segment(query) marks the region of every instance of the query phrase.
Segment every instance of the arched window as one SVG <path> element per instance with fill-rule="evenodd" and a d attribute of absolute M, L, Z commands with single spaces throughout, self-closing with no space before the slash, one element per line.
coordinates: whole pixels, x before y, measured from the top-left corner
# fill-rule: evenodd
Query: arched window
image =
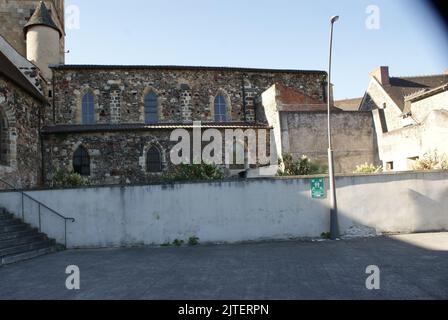
<path fill-rule="evenodd" d="M 158 121 L 158 104 L 157 102 L 158 98 L 156 94 L 152 92 L 149 93 L 144 96 L 144 104 L 145 122 L 146 124 L 157 123 Z"/>
<path fill-rule="evenodd" d="M 215 122 L 223 122 L 227 121 L 227 104 L 225 99 L 223 95 L 219 95 L 215 97 L 214 106 L 214 114 Z"/>
<path fill-rule="evenodd" d="M 82 123 L 85 124 L 93 124 L 95 123 L 94 104 L 94 96 L 92 92 L 88 92 L 83 96 L 82 101 Z"/>
<path fill-rule="evenodd" d="M 148 150 L 146 157 L 147 171 L 151 173 L 155 173 L 163 171 L 162 170 L 162 162 L 161 155 L 159 149 L 153 146 Z"/>
<path fill-rule="evenodd" d="M 90 174 L 90 159 L 89 155 L 87 151 L 84 147 L 80 146 L 81 147 L 78 147 L 74 154 L 73 159 L 73 166 L 74 172 L 79 174 L 83 176 L 89 176 Z"/>

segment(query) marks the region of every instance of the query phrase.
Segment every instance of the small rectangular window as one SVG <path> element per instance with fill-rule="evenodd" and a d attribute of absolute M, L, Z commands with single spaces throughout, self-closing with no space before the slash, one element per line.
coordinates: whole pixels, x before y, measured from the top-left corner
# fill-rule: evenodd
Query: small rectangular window
<path fill-rule="evenodd" d="M 51 98 L 52 98 L 53 94 L 52 95 L 52 90 L 49 90 L 48 93 L 48 97 Z"/>
<path fill-rule="evenodd" d="M 389 171 L 393 171 L 394 169 L 394 162 L 386 162 L 386 170 Z"/>

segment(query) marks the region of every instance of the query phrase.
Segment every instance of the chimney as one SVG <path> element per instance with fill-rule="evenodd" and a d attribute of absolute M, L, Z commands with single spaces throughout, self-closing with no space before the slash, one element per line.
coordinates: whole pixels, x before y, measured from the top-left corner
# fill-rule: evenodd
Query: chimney
<path fill-rule="evenodd" d="M 382 66 L 370 73 L 370 76 L 375 77 L 381 84 L 385 86 L 390 85 L 389 76 L 389 67 L 387 66 Z"/>

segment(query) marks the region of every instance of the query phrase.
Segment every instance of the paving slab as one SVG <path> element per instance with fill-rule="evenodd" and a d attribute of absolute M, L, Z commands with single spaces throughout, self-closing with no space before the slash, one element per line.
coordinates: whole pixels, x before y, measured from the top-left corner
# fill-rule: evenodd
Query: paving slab
<path fill-rule="evenodd" d="M 223 245 L 202 245 L 194 247 L 159 247 L 82 250 L 71 250 L 48 255 L 0 268 L 0 299 L 219 299 L 396 299 L 448 299 L 448 233 L 433 233 L 319 242 L 292 241 Z M 65 285 L 68 276 L 65 272 L 68 265 L 77 265 L 80 270 L 80 290 L 68 290 Z M 374 264 L 380 268 L 380 290 L 368 290 L 365 285 L 367 277 L 366 268 Z"/>

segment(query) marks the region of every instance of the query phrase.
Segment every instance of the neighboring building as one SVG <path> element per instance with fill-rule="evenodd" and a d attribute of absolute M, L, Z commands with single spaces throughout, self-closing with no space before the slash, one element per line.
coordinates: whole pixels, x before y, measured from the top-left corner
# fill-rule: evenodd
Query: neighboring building
<path fill-rule="evenodd" d="M 61 65 L 53 67 L 54 107 L 46 113 L 46 124 L 42 130 L 44 138 L 44 164 L 47 181 L 51 181 L 52 176 L 56 170 L 72 168 L 73 156 L 79 148 L 83 148 L 86 160 L 90 162 L 89 176 L 94 182 L 103 184 L 124 182 L 141 183 L 149 181 L 170 164 L 169 152 L 175 142 L 170 141 L 170 132 L 175 129 L 192 130 L 193 121 L 201 121 L 205 129 L 211 128 L 223 131 L 227 129 L 249 129 L 269 131 L 271 126 L 257 117 L 257 97 L 275 82 L 279 81 L 290 87 L 305 91 L 316 100 L 323 101 L 326 73 L 319 71 L 278 70 L 212 67 L 142 66 L 118 66 Z M 154 153 L 153 159 L 159 159 L 158 170 L 150 170 L 148 163 L 150 149 Z"/>
<path fill-rule="evenodd" d="M 1 32 L 6 39 L 0 48 L 2 52 L 12 51 L 8 43 L 37 67 L 33 71 L 40 78 L 39 89 L 51 104 L 40 110 L 39 117 L 30 118 L 35 122 L 30 127 L 40 128 L 41 139 L 36 135 L 34 144 L 41 147 L 41 161 L 35 162 L 35 168 L 42 167 L 42 177 L 45 184 L 50 184 L 57 170 L 76 172 L 89 177 L 94 184 L 124 183 L 144 183 L 157 176 L 169 166 L 169 152 L 174 142 L 170 141 L 170 131 L 181 128 L 193 131 L 193 121 L 201 121 L 205 129 L 212 128 L 222 132 L 228 129 L 253 129 L 258 133 L 271 130 L 270 126 L 262 119 L 258 119 L 260 95 L 274 83 L 279 82 L 319 101 L 326 101 L 325 90 L 326 72 L 320 71 L 280 70 L 214 67 L 152 66 L 120 66 L 64 65 L 64 1 L 1 1 L 0 6 L 3 22 Z M 245 170 L 249 167 L 245 165 L 236 170 Z M 14 109 L 20 109 L 21 105 L 15 104 Z"/>
<path fill-rule="evenodd" d="M 355 112 L 359 111 L 359 108 L 361 103 L 363 99 L 362 97 L 358 98 L 339 100 L 334 102 L 334 106 L 344 111 L 350 111 Z"/>
<path fill-rule="evenodd" d="M 21 56 L 0 35 L 0 154 L 0 177 L 4 178 L 18 186 L 29 187 L 38 184 L 41 178 L 41 150 L 39 140 L 39 130 L 42 123 L 45 106 L 47 102 L 41 90 L 43 80 L 39 75 L 36 67 Z"/>
<path fill-rule="evenodd" d="M 270 89 L 263 93 L 262 98 L 263 109 L 269 125 L 273 127 L 278 155 L 289 153 L 296 157 L 306 155 L 313 160 L 323 165 L 328 164 L 327 105 L 321 100 L 315 99 L 303 93 L 276 82 Z M 373 120 L 371 112 L 347 112 L 333 106 L 331 111 L 332 137 L 335 161 L 335 172 L 340 173 L 353 173 L 357 165 L 367 163 L 379 163 L 378 152 Z"/>
<path fill-rule="evenodd" d="M 371 73 L 371 79 L 364 97 L 360 105 L 360 111 L 372 111 L 374 116 L 376 130 L 378 134 L 379 155 L 385 169 L 389 171 L 400 171 L 413 169 L 414 163 L 426 153 L 436 150 L 440 153 L 448 153 L 448 95 L 447 91 L 448 79 L 448 74 L 411 77 L 389 77 L 389 67 L 381 67 Z"/>

